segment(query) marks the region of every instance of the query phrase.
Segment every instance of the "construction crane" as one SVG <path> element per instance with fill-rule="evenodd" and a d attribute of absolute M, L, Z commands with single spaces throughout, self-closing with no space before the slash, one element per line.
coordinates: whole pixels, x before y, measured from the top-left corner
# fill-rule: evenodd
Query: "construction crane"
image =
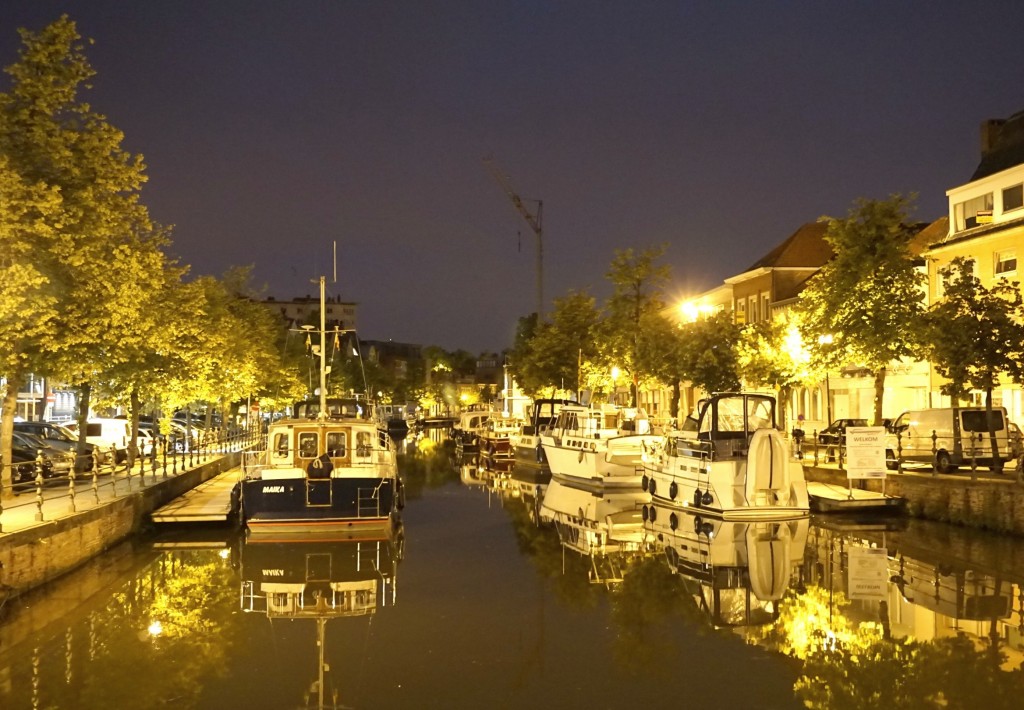
<path fill-rule="evenodd" d="M 537 306 L 538 323 L 543 322 L 543 253 L 542 224 L 543 204 L 542 200 L 529 200 L 536 203 L 536 211 L 532 212 L 527 208 L 523 200 L 512 187 L 508 179 L 496 166 L 491 156 L 486 156 L 483 161 L 499 185 L 504 191 L 521 217 L 525 220 L 537 238 L 536 271 Z"/>

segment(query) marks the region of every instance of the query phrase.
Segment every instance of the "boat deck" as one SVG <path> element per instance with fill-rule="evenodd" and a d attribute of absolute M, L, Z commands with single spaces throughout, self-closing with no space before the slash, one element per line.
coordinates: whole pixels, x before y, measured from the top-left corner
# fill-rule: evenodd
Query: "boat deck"
<path fill-rule="evenodd" d="M 151 517 L 154 523 L 223 522 L 229 518 L 232 506 L 231 493 L 240 476 L 239 469 L 235 468 L 224 472 L 192 489 L 152 513 Z"/>
<path fill-rule="evenodd" d="M 886 510 L 894 512 L 903 508 L 905 504 L 905 499 L 874 491 L 852 488 L 828 483 L 813 481 L 807 481 L 807 490 L 812 510 L 819 512 L 836 512 L 878 510 Z"/>

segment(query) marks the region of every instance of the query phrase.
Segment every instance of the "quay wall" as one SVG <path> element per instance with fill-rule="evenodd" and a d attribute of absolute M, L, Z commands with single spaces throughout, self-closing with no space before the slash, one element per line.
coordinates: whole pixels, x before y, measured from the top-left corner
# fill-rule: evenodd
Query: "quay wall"
<path fill-rule="evenodd" d="M 1006 479 L 981 478 L 972 481 L 969 476 L 936 476 L 929 472 L 890 473 L 885 480 L 884 492 L 907 499 L 907 511 L 912 517 L 993 531 L 1024 537 L 1024 486 L 1017 482 L 1015 473 L 1006 474 Z M 806 480 L 846 485 L 846 472 L 831 468 L 804 466 Z M 855 486 L 875 491 L 882 491 L 882 480 L 865 480 L 855 482 Z"/>
<path fill-rule="evenodd" d="M 190 489 L 239 464 L 240 453 L 230 453 L 172 477 L 122 495 L 101 505 L 0 536 L 0 600 L 26 592 L 70 572 L 89 560 L 139 532 L 151 513 Z"/>

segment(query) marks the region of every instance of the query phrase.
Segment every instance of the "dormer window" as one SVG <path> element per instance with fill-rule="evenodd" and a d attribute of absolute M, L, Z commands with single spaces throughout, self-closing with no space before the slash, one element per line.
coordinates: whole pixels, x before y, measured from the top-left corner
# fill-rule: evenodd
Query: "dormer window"
<path fill-rule="evenodd" d="M 957 232 L 972 228 L 984 223 L 991 222 L 991 218 L 993 206 L 993 193 L 987 193 L 966 201 L 956 204 L 954 208 L 955 229 Z"/>
<path fill-rule="evenodd" d="M 1002 209 L 1004 213 L 1006 212 L 1024 207 L 1024 184 L 1018 184 L 1002 190 Z"/>

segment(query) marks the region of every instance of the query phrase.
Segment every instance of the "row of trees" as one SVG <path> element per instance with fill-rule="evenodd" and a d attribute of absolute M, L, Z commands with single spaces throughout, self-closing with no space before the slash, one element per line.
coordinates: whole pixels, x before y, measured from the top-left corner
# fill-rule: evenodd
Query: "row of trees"
<path fill-rule="evenodd" d="M 1004 376 L 1019 384 L 1024 376 L 1024 311 L 1019 284 L 1000 281 L 989 289 L 974 275 L 972 261 L 959 257 L 938 272 L 943 287 L 941 298 L 926 306 L 927 274 L 914 240 L 923 226 L 907 220 L 913 199 L 897 195 L 885 200 L 858 200 L 845 218 L 821 218 L 828 223 L 824 237 L 834 256 L 807 282 L 798 303 L 775 318 L 743 326 L 735 323 L 733 315 L 724 310 L 686 324 L 667 315 L 665 287 L 670 277 L 667 267 L 657 265 L 665 247 L 618 251 L 606 275 L 614 289 L 601 307 L 587 292 L 571 292 L 557 300 L 549 321 L 538 323 L 535 314 L 522 319 L 511 356 L 513 369 L 524 390 L 535 395 L 550 389 L 585 389 L 607 393 L 615 386 L 609 379 L 613 366 L 627 374 L 635 401 L 638 386 L 673 389 L 672 416 L 677 418 L 681 383 L 709 392 L 746 386 L 777 391 L 783 416 L 792 388 L 817 384 L 828 371 L 851 365 L 872 371 L 875 383 L 874 424 L 881 424 L 886 368 L 896 361 L 929 360 L 946 381 L 941 390 L 957 402 L 980 390 L 991 414 L 993 390 Z"/>
<path fill-rule="evenodd" d="M 303 390 L 296 361 L 281 354 L 282 330 L 272 314 L 250 297 L 247 270 L 236 270 L 219 279 L 208 277 L 186 280 L 188 269 L 167 255 L 171 230 L 153 221 L 140 197 L 146 178 L 142 156 L 129 153 L 122 145 L 123 135 L 79 96 L 94 75 L 74 22 L 64 16 L 36 34 L 23 29 L 19 61 L 5 68 L 11 86 L 0 97 L 0 349 L 0 373 L 6 380 L 0 429 L 5 490 L 10 488 L 10 444 L 18 392 L 31 372 L 75 387 L 80 394 L 80 425 L 91 407 L 122 406 L 131 410 L 135 427 L 142 410 L 167 412 L 200 402 L 217 405 L 251 396 L 291 398 Z"/>

